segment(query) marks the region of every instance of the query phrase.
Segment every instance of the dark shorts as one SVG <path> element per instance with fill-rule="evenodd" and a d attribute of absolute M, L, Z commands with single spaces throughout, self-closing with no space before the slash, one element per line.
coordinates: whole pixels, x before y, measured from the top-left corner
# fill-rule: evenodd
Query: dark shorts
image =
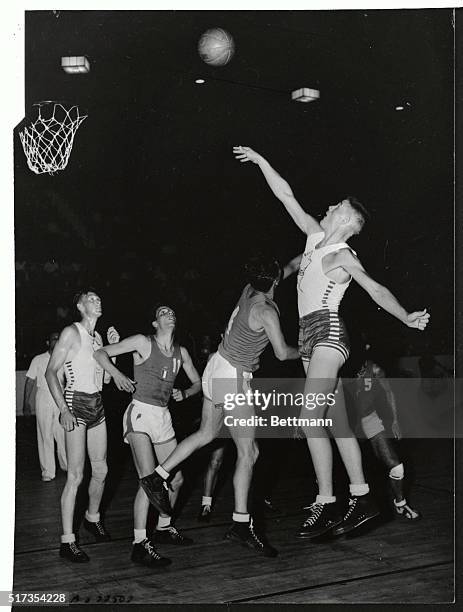
<path fill-rule="evenodd" d="M 65 390 L 64 395 L 69 409 L 75 417 L 79 425 L 84 425 L 89 429 L 97 426 L 105 420 L 103 405 L 101 395 L 99 392 L 91 394 L 82 392 Z"/>
<path fill-rule="evenodd" d="M 313 312 L 299 319 L 299 351 L 304 361 L 310 361 L 314 349 L 321 346 L 335 349 L 341 353 L 345 362 L 348 358 L 350 353 L 350 347 L 349 338 L 343 321 L 337 313 L 324 308 Z"/>

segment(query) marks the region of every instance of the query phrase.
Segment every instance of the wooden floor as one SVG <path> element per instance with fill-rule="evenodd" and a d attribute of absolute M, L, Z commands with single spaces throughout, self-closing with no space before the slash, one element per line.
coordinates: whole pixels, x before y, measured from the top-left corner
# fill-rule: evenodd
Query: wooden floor
<path fill-rule="evenodd" d="M 74 565 L 58 558 L 59 534 L 59 498 L 66 478 L 61 471 L 51 483 L 42 483 L 39 474 L 33 428 L 18 424 L 14 590 L 19 591 L 65 590 L 75 602 L 88 603 L 122 601 L 133 603 L 337 603 L 365 603 L 388 602 L 419 603 L 449 602 L 453 600 L 453 467 L 452 444 L 447 441 L 408 441 L 409 466 L 414 471 L 413 502 L 423 513 L 423 519 L 416 523 L 392 519 L 387 513 L 364 533 L 354 536 L 315 542 L 295 539 L 294 532 L 305 516 L 302 507 L 313 500 L 312 478 L 291 468 L 289 477 L 280 476 L 273 499 L 282 512 L 267 517 L 268 538 L 280 551 L 277 559 L 264 559 L 237 545 L 223 540 L 223 535 L 229 524 L 232 507 L 232 491 L 229 477 L 220 491 L 213 519 L 208 526 L 195 521 L 201 494 L 200 479 L 191 489 L 176 524 L 178 528 L 194 539 L 194 544 L 188 547 L 162 546 L 159 550 L 174 561 L 168 569 L 154 570 L 131 564 L 132 505 L 136 481 L 130 458 L 121 446 L 113 453 L 112 472 L 105 501 L 106 526 L 113 536 L 110 543 L 94 544 L 81 529 L 81 543 L 92 561 L 83 565 Z M 305 448 L 295 440 L 298 463 L 308 462 Z"/>

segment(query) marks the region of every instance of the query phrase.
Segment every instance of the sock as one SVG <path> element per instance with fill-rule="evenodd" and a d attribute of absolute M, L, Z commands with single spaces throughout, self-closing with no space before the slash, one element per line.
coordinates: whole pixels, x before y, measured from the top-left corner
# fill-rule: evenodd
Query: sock
<path fill-rule="evenodd" d="M 134 539 L 133 544 L 135 544 L 140 543 L 146 539 L 146 529 L 134 529 Z"/>
<path fill-rule="evenodd" d="M 250 520 L 250 515 L 247 513 L 245 513 L 233 512 L 232 519 L 235 522 L 244 523 L 248 523 Z"/>
<path fill-rule="evenodd" d="M 157 527 L 156 528 L 157 530 L 161 530 L 165 529 L 169 527 L 171 523 L 171 517 L 169 516 L 165 517 L 159 516 L 158 519 Z"/>
<path fill-rule="evenodd" d="M 352 484 L 352 482 L 349 486 L 350 494 L 353 496 L 361 496 L 365 495 L 369 493 L 369 486 L 367 483 L 357 484 Z"/>
<path fill-rule="evenodd" d="M 212 497 L 210 496 L 202 496 L 201 506 L 212 506 Z"/>
<path fill-rule="evenodd" d="M 320 504 L 327 504 L 336 502 L 336 496 L 331 496 L 317 495 L 315 502 L 315 503 Z"/>
<path fill-rule="evenodd" d="M 398 502 L 394 499 L 394 505 L 397 507 L 402 507 L 406 505 L 407 503 L 406 499 L 404 498 L 402 501 Z"/>
<path fill-rule="evenodd" d="M 167 480 L 168 479 L 170 474 L 160 465 L 155 468 L 155 472 L 165 480 Z"/>
<path fill-rule="evenodd" d="M 61 543 L 72 543 L 76 541 L 75 534 L 73 533 L 69 534 L 63 534 L 61 537 Z"/>
<path fill-rule="evenodd" d="M 85 519 L 90 522 L 93 523 L 95 523 L 99 521 L 100 519 L 100 513 L 98 512 L 95 514 L 90 514 L 87 509 L 87 511 L 85 513 Z"/>

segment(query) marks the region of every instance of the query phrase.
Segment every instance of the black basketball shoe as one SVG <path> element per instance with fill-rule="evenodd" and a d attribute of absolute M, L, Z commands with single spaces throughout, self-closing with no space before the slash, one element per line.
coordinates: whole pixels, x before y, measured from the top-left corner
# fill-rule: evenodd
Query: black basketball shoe
<path fill-rule="evenodd" d="M 193 540 L 183 535 L 173 526 L 169 526 L 168 528 L 164 529 L 155 529 L 153 536 L 153 541 L 157 543 L 167 544 L 184 545 L 189 545 L 193 543 Z"/>
<path fill-rule="evenodd" d="M 86 553 L 80 549 L 76 542 L 69 543 L 61 543 L 59 552 L 59 556 L 67 559 L 75 563 L 84 563 L 89 562 L 90 559 Z"/>
<path fill-rule="evenodd" d="M 322 535 L 328 532 L 341 522 L 343 518 L 342 512 L 336 502 L 323 504 L 315 502 L 308 507 L 310 513 L 307 518 L 301 526 L 297 534 L 297 537 L 302 538 L 314 538 Z"/>
<path fill-rule="evenodd" d="M 110 534 L 107 531 L 101 521 L 91 522 L 84 518 L 83 524 L 84 528 L 91 534 L 95 537 L 95 542 L 105 542 L 110 540 L 111 538 Z"/>
<path fill-rule="evenodd" d="M 153 473 L 140 479 L 140 483 L 146 494 L 149 500 L 156 509 L 163 514 L 172 515 L 172 510 L 169 499 L 168 492 L 168 487 L 167 483 L 160 475 L 154 472 Z"/>
<path fill-rule="evenodd" d="M 334 528 L 332 533 L 336 536 L 345 534 L 350 532 L 366 522 L 379 515 L 379 510 L 376 504 L 369 494 L 359 496 L 350 496 L 348 509 L 340 523 Z"/>
<path fill-rule="evenodd" d="M 262 535 L 258 536 L 254 529 L 252 520 L 248 523 L 240 523 L 234 521 L 232 527 L 225 535 L 225 539 L 231 540 L 255 551 L 265 557 L 275 557 L 278 555 L 278 551 L 270 545 Z"/>
<path fill-rule="evenodd" d="M 170 565 L 172 561 L 165 557 L 163 557 L 158 553 L 149 539 L 145 538 L 141 543 L 135 543 L 132 549 L 131 560 L 135 563 L 151 567 L 164 567 Z"/>
<path fill-rule="evenodd" d="M 210 522 L 211 518 L 211 514 L 212 510 L 211 506 L 207 505 L 203 505 L 196 519 L 200 522 Z"/>

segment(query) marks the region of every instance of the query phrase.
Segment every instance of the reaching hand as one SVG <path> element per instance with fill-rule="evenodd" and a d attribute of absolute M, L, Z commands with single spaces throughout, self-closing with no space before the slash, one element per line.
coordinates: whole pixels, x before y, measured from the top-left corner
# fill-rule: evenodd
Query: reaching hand
<path fill-rule="evenodd" d="M 400 440 L 402 436 L 399 424 L 397 420 L 394 420 L 391 425 L 392 432 L 394 436 L 397 440 Z"/>
<path fill-rule="evenodd" d="M 78 427 L 77 419 L 69 409 L 67 409 L 60 413 L 59 421 L 62 427 L 68 432 L 73 431 L 74 427 Z"/>
<path fill-rule="evenodd" d="M 114 344 L 119 342 L 120 340 L 120 336 L 114 326 L 112 326 L 108 328 L 107 333 L 107 339 L 109 344 Z"/>
<path fill-rule="evenodd" d="M 430 319 L 430 315 L 425 308 L 423 311 L 418 311 L 408 314 L 405 324 L 409 327 L 414 328 L 421 330 L 421 331 L 425 329 Z"/>
<path fill-rule="evenodd" d="M 114 382 L 119 390 L 124 391 L 131 393 L 135 392 L 135 382 L 126 376 L 118 370 L 113 374 L 113 378 Z"/>
<path fill-rule="evenodd" d="M 250 161 L 254 163 L 258 163 L 258 162 L 261 157 L 260 155 L 249 147 L 238 146 L 233 147 L 233 152 L 236 158 L 241 162 L 246 162 Z"/>

